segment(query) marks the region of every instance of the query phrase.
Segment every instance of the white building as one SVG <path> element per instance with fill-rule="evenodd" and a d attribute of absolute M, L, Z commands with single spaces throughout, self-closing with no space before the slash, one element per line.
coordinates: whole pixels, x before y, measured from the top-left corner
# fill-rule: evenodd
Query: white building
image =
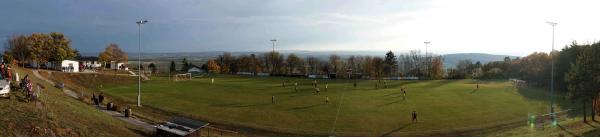
<path fill-rule="evenodd" d="M 61 70 L 64 72 L 79 72 L 79 63 L 78 61 L 68 60 L 63 60 L 61 63 Z"/>
<path fill-rule="evenodd" d="M 200 67 L 194 65 L 190 67 L 189 67 L 187 71 L 189 73 L 204 73 L 204 69 L 203 71 Z"/>
<path fill-rule="evenodd" d="M 101 66 L 100 62 L 96 61 L 82 61 L 82 62 L 85 67 L 96 68 L 101 67 Z"/>
<path fill-rule="evenodd" d="M 117 70 L 128 70 L 128 69 L 125 65 L 125 64 L 121 62 L 111 61 L 110 64 L 110 69 Z"/>

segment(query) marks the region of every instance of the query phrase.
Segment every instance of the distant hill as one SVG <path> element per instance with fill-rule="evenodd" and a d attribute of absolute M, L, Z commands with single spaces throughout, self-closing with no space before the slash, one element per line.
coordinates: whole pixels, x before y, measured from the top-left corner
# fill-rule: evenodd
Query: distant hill
<path fill-rule="evenodd" d="M 173 60 L 177 61 L 186 58 L 189 60 L 194 62 L 194 64 L 198 64 L 204 62 L 208 59 L 218 57 L 216 56 L 221 55 L 226 51 L 208 51 L 204 52 L 186 52 L 164 53 L 142 53 L 142 60 L 152 60 L 156 61 L 161 60 L 168 61 Z M 514 60 L 517 56 L 502 55 L 498 55 L 482 53 L 454 53 L 452 54 L 447 54 L 443 55 L 445 68 L 451 68 L 455 67 L 460 60 L 464 60 L 468 59 L 474 62 L 480 61 L 483 64 L 493 61 L 501 61 L 507 56 Z M 338 55 L 343 58 L 346 58 L 353 55 L 364 56 L 378 56 L 383 57 L 387 51 L 314 51 L 290 50 L 278 51 L 285 55 L 293 53 L 301 57 L 313 56 L 319 58 L 323 60 L 328 60 L 330 55 L 334 54 Z M 229 52 L 234 56 L 254 54 L 259 55 L 263 54 L 265 52 L 253 51 L 246 52 Z M 133 61 L 137 60 L 137 53 L 129 53 L 129 59 Z M 99 53 L 85 53 L 81 55 L 88 56 L 97 56 Z M 397 55 L 402 53 L 395 52 Z"/>
<path fill-rule="evenodd" d="M 445 68 L 454 68 L 459 61 L 462 60 L 472 60 L 475 64 L 475 62 L 479 61 L 483 64 L 494 61 L 503 61 L 505 57 L 509 57 L 512 59 L 516 58 L 518 56 L 501 55 L 497 55 L 481 53 L 457 53 L 453 54 L 447 54 L 443 55 Z"/>

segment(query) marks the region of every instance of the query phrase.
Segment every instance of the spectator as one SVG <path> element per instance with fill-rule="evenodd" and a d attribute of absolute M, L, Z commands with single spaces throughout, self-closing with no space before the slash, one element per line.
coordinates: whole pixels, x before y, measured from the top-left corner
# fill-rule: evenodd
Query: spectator
<path fill-rule="evenodd" d="M 99 104 L 103 104 L 102 103 L 104 99 L 103 93 L 100 93 L 98 99 Z"/>
<path fill-rule="evenodd" d="M 3 63 L 1 64 L 0 65 L 0 74 L 2 78 L 2 79 L 6 78 L 6 71 L 5 64 Z"/>
<path fill-rule="evenodd" d="M 20 84 L 20 88 L 24 90 L 22 91 L 26 91 L 25 88 L 26 90 L 26 86 L 28 82 L 26 82 L 30 79 L 29 78 L 28 74 L 26 74 L 23 79 L 22 79 Z"/>
<path fill-rule="evenodd" d="M 11 68 L 7 66 L 6 69 L 8 70 L 6 72 L 8 73 L 6 75 L 7 81 L 11 81 L 12 80 L 12 76 L 11 72 L 12 72 Z"/>
<path fill-rule="evenodd" d="M 29 99 L 33 98 L 32 97 L 33 91 L 33 87 L 31 82 L 30 79 L 27 79 L 27 83 L 25 85 L 25 90 L 27 95 L 25 96 Z"/>
<path fill-rule="evenodd" d="M 93 93 L 91 100 L 91 101 L 93 105 L 97 105 L 97 99 L 95 93 Z"/>

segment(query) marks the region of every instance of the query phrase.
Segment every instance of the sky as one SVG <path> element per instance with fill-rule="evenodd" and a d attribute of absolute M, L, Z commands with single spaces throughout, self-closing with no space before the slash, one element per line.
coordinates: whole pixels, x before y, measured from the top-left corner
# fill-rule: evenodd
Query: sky
<path fill-rule="evenodd" d="M 555 48 L 560 49 L 574 41 L 581 43 L 590 43 L 600 40 L 600 11 L 596 7 L 600 4 L 599 0 L 91 0 L 1 0 L 0 5 L 0 40 L 4 41 L 11 36 L 36 32 L 61 32 L 71 39 L 73 47 L 84 53 L 100 53 L 108 43 L 116 43 L 127 52 L 138 52 L 138 27 L 134 22 L 141 19 L 149 19 L 148 23 L 141 26 L 142 52 L 264 51 L 269 51 L 272 47 L 270 39 L 277 39 L 275 50 L 336 51 L 365 51 L 391 51 L 425 50 L 425 41 L 432 42 L 427 47 L 427 51 L 440 54 L 457 53 L 483 53 L 524 56 L 533 52 L 547 52 L 551 50 L 552 40 L 552 27 L 545 22 L 550 21 L 558 23 L 555 29 Z"/>

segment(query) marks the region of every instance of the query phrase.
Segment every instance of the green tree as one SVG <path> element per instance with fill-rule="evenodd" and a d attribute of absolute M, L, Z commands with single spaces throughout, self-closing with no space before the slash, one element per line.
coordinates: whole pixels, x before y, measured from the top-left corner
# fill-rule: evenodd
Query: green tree
<path fill-rule="evenodd" d="M 573 65 L 577 59 L 577 57 L 583 50 L 584 45 L 579 45 L 577 42 L 573 41 L 570 45 L 566 46 L 559 52 L 555 55 L 556 58 L 555 63 L 555 84 L 558 92 L 559 91 L 568 91 L 568 85 L 565 80 L 566 75 Z"/>
<path fill-rule="evenodd" d="M 3 61 L 6 63 L 11 64 L 14 59 L 13 55 L 9 52 L 6 52 L 6 50 L 2 56 Z"/>
<path fill-rule="evenodd" d="M 112 61 L 121 62 L 125 63 L 128 61 L 128 57 L 127 55 L 117 44 L 113 43 L 109 43 L 106 47 L 104 51 L 100 53 L 98 57 L 100 62 L 106 62 L 110 63 Z"/>
<path fill-rule="evenodd" d="M 600 88 L 600 64 L 600 53 L 600 43 L 596 43 L 589 47 L 585 48 L 582 53 L 578 56 L 576 61 L 569 71 L 566 75 L 566 80 L 569 85 L 569 95 L 572 99 L 581 101 L 583 106 L 584 121 L 587 121 L 586 116 L 586 102 L 590 101 L 595 102 L 595 100 L 598 95 L 598 91 Z M 594 108 L 592 105 L 592 119 L 595 120 L 594 115 Z"/>
<path fill-rule="evenodd" d="M 69 59 L 74 59 L 77 55 L 78 52 L 70 46 L 70 40 L 65 36 L 61 33 L 53 32 L 48 35 L 51 37 L 48 47 L 49 46 L 50 52 L 48 56 L 50 61 L 58 65 L 61 61 Z"/>
<path fill-rule="evenodd" d="M 190 64 L 189 63 L 185 57 L 182 61 L 182 65 L 183 63 L 181 70 L 182 71 L 188 71 L 185 69 L 188 69 Z"/>
<path fill-rule="evenodd" d="M 33 33 L 33 34 L 29 36 L 29 43 L 31 46 L 29 52 L 31 59 L 32 60 L 36 62 L 38 69 L 42 63 L 43 65 L 44 63 L 49 61 L 51 55 L 50 52 L 51 51 L 50 46 L 49 47 L 52 38 L 48 35 L 41 33 Z"/>
<path fill-rule="evenodd" d="M 393 52 L 391 50 L 386 53 L 384 63 L 384 70 L 387 76 L 388 75 L 394 75 L 394 72 L 396 72 L 397 66 L 397 59 Z"/>
<path fill-rule="evenodd" d="M 530 84 L 536 86 L 545 87 L 549 85 L 550 81 L 550 76 L 551 60 L 550 56 L 546 53 L 540 52 L 535 52 L 521 59 L 521 68 L 522 78 Z"/>
<path fill-rule="evenodd" d="M 170 74 L 171 72 L 175 72 L 176 70 L 176 65 L 174 61 L 172 60 L 170 64 L 169 70 Z"/>

